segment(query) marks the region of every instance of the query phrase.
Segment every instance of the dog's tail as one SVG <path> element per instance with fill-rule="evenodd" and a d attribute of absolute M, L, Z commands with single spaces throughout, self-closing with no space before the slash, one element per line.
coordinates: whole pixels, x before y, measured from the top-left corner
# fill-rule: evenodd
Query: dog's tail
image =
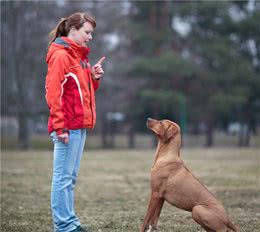
<path fill-rule="evenodd" d="M 240 232 L 240 229 L 236 226 L 229 220 L 227 224 L 228 228 L 234 231 L 235 232 Z"/>

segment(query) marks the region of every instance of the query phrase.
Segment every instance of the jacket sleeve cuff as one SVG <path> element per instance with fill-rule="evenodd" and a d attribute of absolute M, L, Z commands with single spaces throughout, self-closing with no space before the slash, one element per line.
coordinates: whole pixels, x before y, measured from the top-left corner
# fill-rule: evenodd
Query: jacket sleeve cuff
<path fill-rule="evenodd" d="M 69 130 L 65 128 L 66 129 L 57 129 L 56 131 L 57 135 L 62 135 L 60 134 L 68 133 L 69 135 Z"/>
<path fill-rule="evenodd" d="M 97 90 L 100 84 L 100 79 L 98 79 L 98 80 L 93 78 L 93 82 L 94 90 Z"/>

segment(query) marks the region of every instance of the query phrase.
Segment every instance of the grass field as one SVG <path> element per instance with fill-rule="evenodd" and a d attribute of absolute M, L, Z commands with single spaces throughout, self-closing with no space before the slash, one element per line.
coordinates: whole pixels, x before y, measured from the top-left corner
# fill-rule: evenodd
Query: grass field
<path fill-rule="evenodd" d="M 93 232 L 134 232 L 138 230 L 146 211 L 149 192 L 149 174 L 154 156 L 154 150 L 137 150 L 133 151 L 127 150 L 90 150 L 85 153 L 82 161 L 79 179 L 76 188 L 76 210 L 83 224 L 88 224 Z M 242 232 L 255 232 L 260 231 L 260 152 L 256 148 L 246 149 L 231 148 L 203 149 L 187 149 L 182 150 L 182 156 L 187 165 L 193 172 L 223 203 L 230 217 L 234 223 L 240 226 Z M 2 151 L 1 158 L 1 231 L 6 232 L 19 231 L 23 232 L 42 231 L 52 231 L 52 226 L 49 196 L 50 192 L 52 165 L 52 156 L 51 151 L 32 151 L 26 152 Z M 191 214 L 173 207 L 166 203 L 163 208 L 159 223 L 159 231 L 166 232 L 179 232 L 204 231 L 191 219 Z"/>

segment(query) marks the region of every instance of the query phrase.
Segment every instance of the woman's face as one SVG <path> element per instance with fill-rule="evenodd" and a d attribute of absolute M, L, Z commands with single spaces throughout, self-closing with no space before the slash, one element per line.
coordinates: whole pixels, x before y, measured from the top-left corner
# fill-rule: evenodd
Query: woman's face
<path fill-rule="evenodd" d="M 89 41 L 92 40 L 92 34 L 94 30 L 93 26 L 88 22 L 85 22 L 82 27 L 77 30 L 74 28 L 71 29 L 68 35 L 68 37 L 74 41 L 76 43 L 81 46 L 86 47 Z"/>

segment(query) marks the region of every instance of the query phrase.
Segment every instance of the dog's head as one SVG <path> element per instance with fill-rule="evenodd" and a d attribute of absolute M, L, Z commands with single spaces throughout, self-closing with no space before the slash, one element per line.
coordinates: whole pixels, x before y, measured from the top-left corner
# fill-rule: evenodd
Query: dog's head
<path fill-rule="evenodd" d="M 147 127 L 153 131 L 163 143 L 167 143 L 173 139 L 178 135 L 180 134 L 181 130 L 179 126 L 175 123 L 169 120 L 157 120 L 149 118 L 148 118 L 146 123 Z"/>

